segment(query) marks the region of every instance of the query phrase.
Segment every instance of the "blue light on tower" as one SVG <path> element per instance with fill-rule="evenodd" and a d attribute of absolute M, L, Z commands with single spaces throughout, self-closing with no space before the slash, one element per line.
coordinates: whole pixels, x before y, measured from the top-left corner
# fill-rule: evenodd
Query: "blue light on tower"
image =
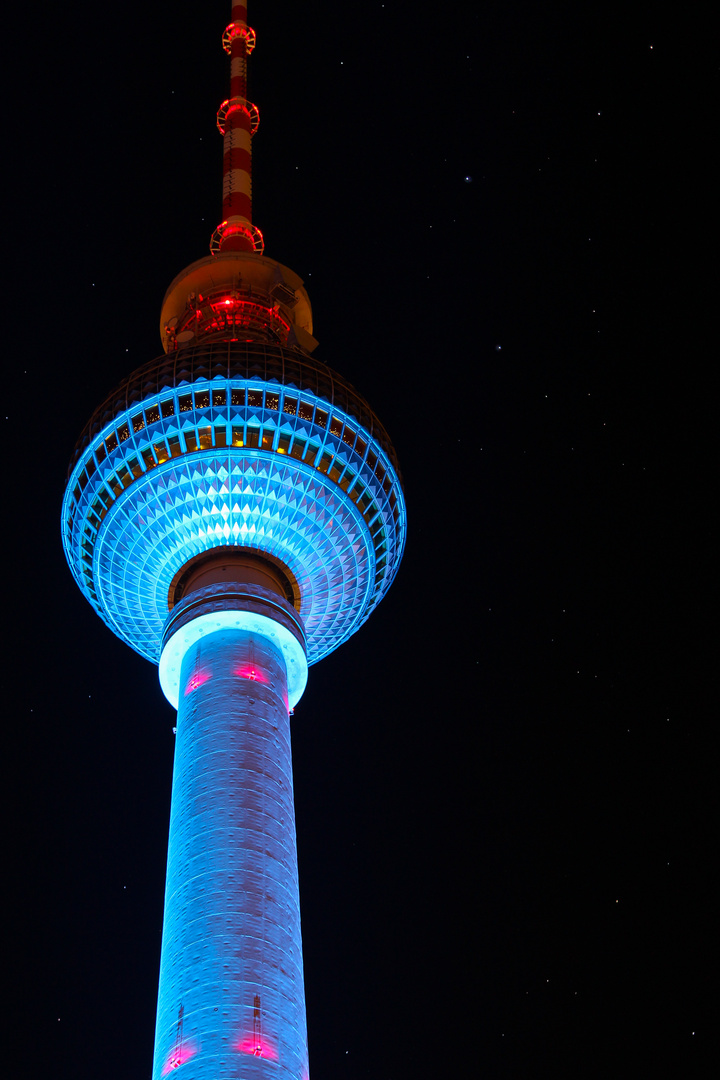
<path fill-rule="evenodd" d="M 308 1076 L 289 723 L 289 713 L 304 692 L 308 666 L 334 650 L 359 628 L 382 599 L 397 572 L 405 541 L 406 513 L 397 460 L 388 436 L 366 402 L 341 376 L 313 357 L 311 305 L 298 275 L 263 254 L 262 237 L 250 218 L 250 139 L 257 127 L 258 111 L 246 98 L 246 59 L 256 41 L 242 4 L 235 3 L 222 41 L 232 60 L 231 96 L 217 115 L 225 143 L 224 220 L 212 236 L 210 256 L 188 266 L 168 288 L 160 315 L 164 354 L 131 374 L 95 412 L 76 446 L 62 509 L 63 541 L 68 563 L 81 590 L 110 629 L 159 668 L 162 689 L 178 712 L 153 1080 L 179 1069 L 190 1080 Z"/>

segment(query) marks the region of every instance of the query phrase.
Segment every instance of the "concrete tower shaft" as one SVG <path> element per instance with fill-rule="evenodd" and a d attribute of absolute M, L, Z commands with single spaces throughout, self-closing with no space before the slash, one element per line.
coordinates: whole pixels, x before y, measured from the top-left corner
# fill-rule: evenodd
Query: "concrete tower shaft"
<path fill-rule="evenodd" d="M 188 578 L 186 594 L 173 609 L 160 666 L 162 687 L 178 709 L 153 1080 L 185 1064 L 189 1080 L 282 1077 L 297 1080 L 308 1074 L 289 717 L 289 704 L 299 697 L 307 675 L 302 627 L 294 609 L 284 600 L 276 568 L 237 555 L 234 564 L 231 555 L 199 566 Z M 241 580 L 261 576 L 271 587 Z"/>

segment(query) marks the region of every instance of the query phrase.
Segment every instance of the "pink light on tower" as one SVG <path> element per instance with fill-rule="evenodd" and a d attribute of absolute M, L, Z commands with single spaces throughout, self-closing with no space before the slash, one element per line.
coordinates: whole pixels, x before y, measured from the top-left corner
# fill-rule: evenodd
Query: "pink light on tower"
<path fill-rule="evenodd" d="M 235 669 L 234 674 L 241 678 L 266 684 L 268 680 L 263 671 L 253 664 L 245 664 Z"/>
<path fill-rule="evenodd" d="M 166 1063 L 162 1071 L 162 1076 L 165 1076 L 188 1062 L 197 1052 L 194 1044 L 185 1044 L 178 1049 L 173 1049 L 168 1056 Z"/>
<path fill-rule="evenodd" d="M 253 1032 L 241 1038 L 235 1047 L 240 1053 L 275 1061 L 279 1061 L 279 1056 L 275 1045 L 263 1035 L 260 1002 L 260 997 L 256 993 L 253 1004 Z"/>
<path fill-rule="evenodd" d="M 181 1004 L 179 1009 L 176 1033 L 175 1044 L 168 1054 L 161 1075 L 165 1076 L 189 1061 L 197 1053 L 197 1047 L 193 1040 L 188 1041 L 183 1039 L 184 1008 Z"/>
<path fill-rule="evenodd" d="M 206 682 L 211 678 L 210 673 L 204 670 L 198 670 L 192 674 L 186 685 L 185 692 L 185 696 L 187 696 Z"/>

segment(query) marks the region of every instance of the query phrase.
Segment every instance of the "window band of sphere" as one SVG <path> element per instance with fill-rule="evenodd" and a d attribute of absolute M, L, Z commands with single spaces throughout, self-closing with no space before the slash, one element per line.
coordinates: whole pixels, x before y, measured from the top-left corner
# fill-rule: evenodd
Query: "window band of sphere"
<path fill-rule="evenodd" d="M 68 524 L 72 527 L 78 508 L 88 513 L 84 531 L 86 547 L 91 544 L 108 509 L 124 489 L 142 474 L 172 458 L 202 450 L 234 446 L 268 450 L 302 460 L 332 478 L 355 502 L 372 531 L 386 500 L 397 528 L 401 511 L 389 464 L 373 445 L 369 435 L 334 412 L 328 429 L 328 410 L 294 394 L 282 393 L 282 412 L 279 393 L 259 387 L 203 387 L 147 404 L 144 409 L 111 430 L 91 451 L 84 454 L 76 473 Z M 297 429 L 287 422 L 287 417 L 297 418 Z M 227 405 L 228 395 L 236 404 Z M 269 409 L 263 399 L 271 401 Z"/>

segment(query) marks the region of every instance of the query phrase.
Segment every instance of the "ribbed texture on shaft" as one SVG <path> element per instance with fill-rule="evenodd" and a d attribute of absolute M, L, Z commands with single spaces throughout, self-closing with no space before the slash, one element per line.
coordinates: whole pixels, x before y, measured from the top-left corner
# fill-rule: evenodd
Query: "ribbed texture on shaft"
<path fill-rule="evenodd" d="M 190 648 L 183 660 L 178 715 L 153 1080 L 159 1080 L 181 1065 L 183 1080 L 304 1080 L 308 1073 L 290 738 L 285 669 L 281 653 L 269 640 L 242 630 L 214 632 Z"/>

